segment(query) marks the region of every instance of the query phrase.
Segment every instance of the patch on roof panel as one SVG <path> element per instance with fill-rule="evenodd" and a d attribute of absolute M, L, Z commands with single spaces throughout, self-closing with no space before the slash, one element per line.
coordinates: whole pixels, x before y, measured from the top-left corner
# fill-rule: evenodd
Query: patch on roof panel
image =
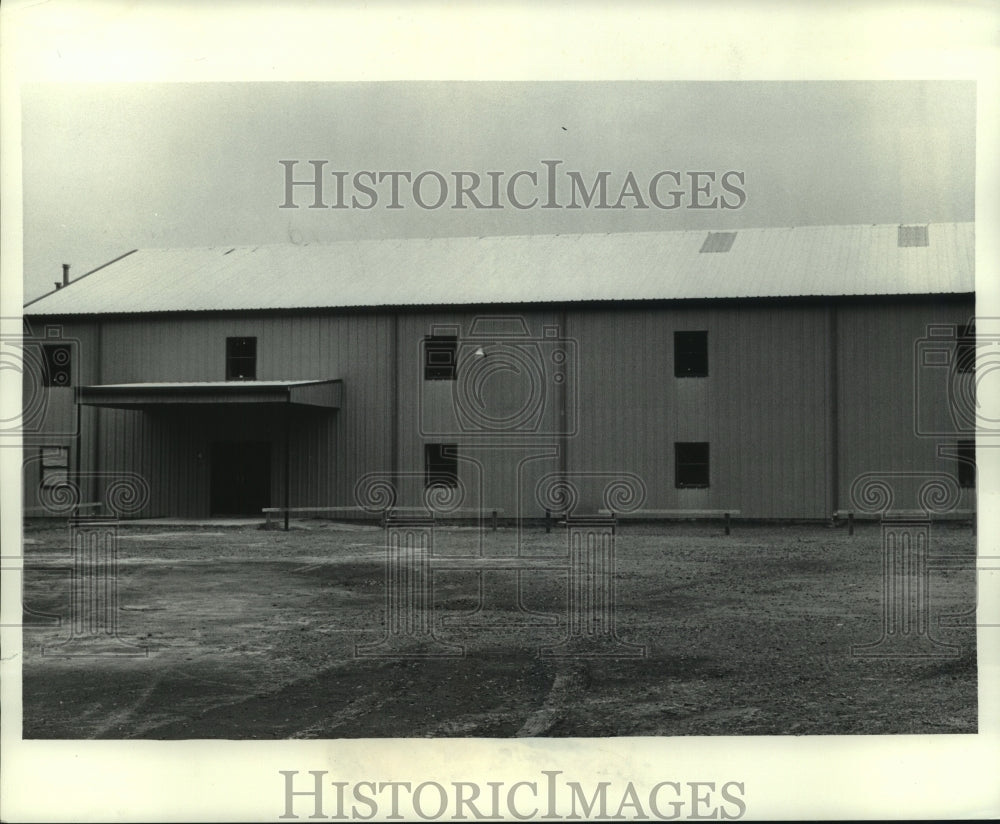
<path fill-rule="evenodd" d="M 924 225 L 900 225 L 898 228 L 898 234 L 897 243 L 898 247 L 925 247 L 929 246 L 929 239 L 928 226 Z"/>
<path fill-rule="evenodd" d="M 730 251 L 736 236 L 737 232 L 709 232 L 699 251 L 702 253 L 711 252 L 726 252 Z"/>

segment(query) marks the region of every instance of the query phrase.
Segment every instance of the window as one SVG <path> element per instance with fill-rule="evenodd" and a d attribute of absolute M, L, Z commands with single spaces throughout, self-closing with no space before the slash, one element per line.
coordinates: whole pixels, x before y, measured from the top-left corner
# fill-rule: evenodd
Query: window
<path fill-rule="evenodd" d="M 976 349 L 975 326 L 973 322 L 959 327 L 956 348 L 956 369 L 958 373 L 975 373 Z"/>
<path fill-rule="evenodd" d="M 71 346 L 67 344 L 42 344 L 42 349 L 45 367 L 43 382 L 44 386 L 51 387 L 69 387 L 72 381 L 71 362 Z"/>
<path fill-rule="evenodd" d="M 432 335 L 425 338 L 425 359 L 424 370 L 425 380 L 456 380 L 456 372 L 457 336 L 451 335 Z"/>
<path fill-rule="evenodd" d="M 707 331 L 674 332 L 674 358 L 675 364 L 674 373 L 676 377 L 708 377 L 708 360 Z"/>
<path fill-rule="evenodd" d="M 41 487 L 46 488 L 68 483 L 69 451 L 67 447 L 57 446 L 42 446 L 41 451 Z"/>
<path fill-rule="evenodd" d="M 228 337 L 226 341 L 226 380 L 256 380 L 257 342 L 256 337 Z"/>
<path fill-rule="evenodd" d="M 675 487 L 680 488 L 709 488 L 709 444 L 705 442 L 676 442 L 675 447 Z"/>
<path fill-rule="evenodd" d="M 976 474 L 975 459 L 975 442 L 972 438 L 967 440 L 959 440 L 957 444 L 957 479 L 960 487 L 967 488 L 975 488 L 975 478 Z"/>
<path fill-rule="evenodd" d="M 451 487 L 456 487 L 458 483 L 457 476 L 457 444 L 425 443 L 425 486 L 440 485 Z"/>

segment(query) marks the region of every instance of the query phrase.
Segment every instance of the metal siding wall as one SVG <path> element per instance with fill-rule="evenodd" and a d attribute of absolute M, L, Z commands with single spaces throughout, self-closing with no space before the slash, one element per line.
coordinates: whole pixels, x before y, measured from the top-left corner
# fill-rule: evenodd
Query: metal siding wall
<path fill-rule="evenodd" d="M 672 332 L 655 313 L 614 310 L 573 313 L 568 318 L 569 335 L 578 341 L 579 362 L 578 433 L 569 443 L 569 469 L 573 472 L 633 472 L 641 477 L 648 491 L 647 507 L 663 506 L 661 491 L 667 484 L 667 461 L 664 453 L 672 419 L 677 417 L 667 389 L 673 373 L 672 363 L 667 377 L 667 357 L 672 345 Z M 601 484 L 593 484 L 582 506 L 586 512 L 603 506 Z"/>
<path fill-rule="evenodd" d="M 825 321 L 822 309 L 794 307 L 612 309 L 572 313 L 569 322 L 570 334 L 581 341 L 580 435 L 572 441 L 570 468 L 637 473 L 644 480 L 648 493 L 646 508 L 737 508 L 748 517 L 823 517 L 828 466 L 825 451 L 826 402 Z M 710 488 L 677 490 L 674 485 L 674 441 L 708 441 L 710 452 Z M 706 378 L 674 378 L 673 332 L 708 330 L 710 375 Z M 604 505 L 595 497 L 588 502 L 591 507 Z"/>
<path fill-rule="evenodd" d="M 739 507 L 744 514 L 762 517 L 824 517 L 827 513 L 826 493 L 831 471 L 827 441 L 827 423 L 830 401 L 827 383 L 827 348 L 828 330 L 825 311 L 818 307 L 741 307 L 736 336 L 727 354 L 740 366 L 732 381 L 737 405 L 728 416 L 718 418 L 718 431 L 728 448 L 740 456 L 741 467 L 735 492 L 743 502 Z M 737 421 L 750 421 L 752 437 L 738 440 L 732 437 Z"/>
<path fill-rule="evenodd" d="M 542 392 L 542 417 L 538 429 L 498 430 L 484 438 L 461 426 L 455 414 L 456 392 L 463 389 L 461 363 L 458 381 L 425 381 L 421 342 L 436 325 L 458 325 L 460 343 L 469 342 L 472 325 L 476 319 L 519 318 L 527 325 L 529 347 L 538 341 L 538 352 L 548 354 L 554 345 L 543 337 L 545 325 L 558 325 L 559 315 L 555 310 L 513 311 L 503 309 L 490 312 L 407 312 L 399 314 L 399 470 L 412 476 L 399 490 L 402 505 L 419 505 L 423 495 L 424 449 L 425 443 L 455 443 L 458 447 L 458 475 L 467 492 L 462 506 L 503 509 L 506 517 L 518 513 L 527 517 L 539 517 L 543 512 L 535 497 L 536 484 L 543 475 L 559 470 L 558 398 L 552 385 L 546 385 Z"/>
<path fill-rule="evenodd" d="M 138 411 L 91 408 L 90 412 L 100 420 L 101 471 L 139 474 L 149 484 L 149 504 L 135 516 L 152 517 L 170 515 L 206 516 L 208 512 L 197 507 L 194 495 L 196 488 L 189 480 L 186 484 L 178 467 L 192 452 L 186 441 L 190 434 L 180 427 L 172 427 L 164 433 L 164 422 Z"/>
<path fill-rule="evenodd" d="M 840 439 L 840 508 L 850 508 L 850 489 L 855 477 L 866 472 L 956 472 L 955 461 L 937 456 L 936 446 L 953 444 L 957 437 L 919 437 L 915 413 L 923 420 L 939 425 L 950 420 L 948 368 L 922 368 L 918 394 L 914 367 L 918 343 L 926 338 L 928 324 L 964 324 L 975 314 L 972 301 L 942 301 L 937 303 L 913 302 L 889 306 L 855 305 L 841 309 L 839 323 L 839 393 L 841 398 Z M 899 480 L 896 508 L 916 509 L 916 481 Z M 975 490 L 963 490 L 962 508 L 975 507 Z"/>
<path fill-rule="evenodd" d="M 823 306 L 744 306 L 588 309 L 568 309 L 562 334 L 577 342 L 578 379 L 574 410 L 579 429 L 562 458 L 527 459 L 559 448 L 560 437 L 530 436 L 522 449 L 481 450 L 461 431 L 446 439 L 460 444 L 460 474 L 472 492 L 467 505 L 503 508 L 507 513 L 540 514 L 533 486 L 543 474 L 559 471 L 563 462 L 570 473 L 634 472 L 646 482 L 649 508 L 738 508 L 744 516 L 821 518 L 829 515 L 828 392 L 828 314 Z M 353 505 L 355 482 L 363 473 L 392 470 L 394 441 L 398 440 L 398 469 L 417 474 L 402 503 L 415 503 L 422 493 L 423 443 L 447 438 L 423 436 L 420 423 L 427 408 L 454 406 L 449 382 L 424 382 L 420 343 L 433 324 L 454 323 L 466 334 L 475 312 L 400 312 L 396 321 L 391 314 L 313 314 L 282 317 L 110 319 L 101 322 L 68 324 L 63 333 L 81 341 L 74 383 L 224 379 L 226 336 L 258 336 L 258 379 L 344 378 L 345 406 L 334 414 L 298 416 L 293 431 L 291 505 Z M 918 438 L 913 431 L 913 354 L 929 323 L 965 323 L 975 311 L 971 300 L 838 305 L 839 507 L 848 508 L 851 482 L 861 471 L 955 471 L 954 461 L 935 456 L 936 438 Z M 139 471 L 150 481 L 151 501 L 142 515 L 208 515 L 210 439 L 240 429 L 199 426 L 197 418 L 89 408 L 84 410 L 83 469 Z M 711 487 L 705 491 L 674 489 L 673 442 L 680 440 L 708 440 L 711 452 Z M 709 378 L 673 377 L 673 331 L 708 330 Z M 920 397 L 936 421 L 948 419 L 948 388 L 943 379 Z M 281 504 L 283 460 L 279 432 L 272 453 L 272 498 Z M 559 322 L 559 310 L 521 312 L 535 339 L 546 324 Z M 600 483 L 585 481 L 581 512 L 602 507 Z M 37 505 L 37 467 L 26 470 L 25 506 Z M 73 411 L 56 396 L 52 394 L 52 414 L 65 416 Z M 974 507 L 974 491 L 965 491 L 962 507 Z M 38 451 L 34 445 L 25 448 L 26 461 Z M 393 412 L 398 369 L 398 414 Z M 552 415 L 556 396 L 546 397 Z"/>
<path fill-rule="evenodd" d="M 292 432 L 290 503 L 294 506 L 353 505 L 353 488 L 358 477 L 368 471 L 390 468 L 392 424 L 389 414 L 393 389 L 390 345 L 392 318 L 383 315 L 321 313 L 283 317 L 149 318 L 112 319 L 104 321 L 104 383 L 151 381 L 224 380 L 226 336 L 256 336 L 258 340 L 258 380 L 342 378 L 345 386 L 344 408 L 334 413 L 295 413 Z M 212 437 L 235 439 L 238 428 L 200 430 L 196 418 L 187 420 L 182 431 L 173 424 L 182 417 L 150 416 L 140 412 L 101 410 L 108 453 L 117 468 L 143 468 L 155 489 L 148 512 L 198 517 L 208 515 L 209 451 Z M 242 437 L 272 440 L 271 488 L 273 505 L 283 503 L 283 426 L 277 421 L 243 430 Z M 241 415 L 234 407 L 229 414 Z"/>

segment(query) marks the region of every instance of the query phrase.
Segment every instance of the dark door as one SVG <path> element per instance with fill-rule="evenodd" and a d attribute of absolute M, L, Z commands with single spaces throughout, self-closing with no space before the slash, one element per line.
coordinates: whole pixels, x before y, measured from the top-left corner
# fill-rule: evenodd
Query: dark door
<path fill-rule="evenodd" d="M 210 507 L 212 515 L 260 515 L 262 508 L 269 505 L 270 493 L 270 444 L 266 442 L 250 441 L 218 442 L 212 445 L 211 460 L 211 474 Z"/>

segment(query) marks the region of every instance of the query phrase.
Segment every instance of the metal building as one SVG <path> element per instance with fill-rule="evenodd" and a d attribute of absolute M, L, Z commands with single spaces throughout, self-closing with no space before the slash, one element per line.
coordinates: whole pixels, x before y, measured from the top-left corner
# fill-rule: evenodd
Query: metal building
<path fill-rule="evenodd" d="M 572 475 L 581 491 L 576 510 L 591 513 L 607 505 L 607 486 L 617 476 L 639 479 L 647 508 L 671 510 L 733 509 L 750 518 L 826 518 L 847 506 L 853 481 L 867 471 L 946 472 L 961 484 L 962 508 L 974 509 L 974 308 L 973 225 L 965 224 L 832 226 L 741 230 L 354 241 L 321 244 L 132 251 L 25 306 L 25 507 L 38 507 L 74 478 L 81 498 L 100 502 L 121 474 L 144 479 L 144 498 L 131 514 L 142 517 L 258 513 L 263 506 L 354 506 L 366 476 L 390 475 L 400 504 L 417 504 L 430 485 L 459 490 L 462 507 L 500 508 L 507 515 L 540 516 L 545 482 Z"/>

